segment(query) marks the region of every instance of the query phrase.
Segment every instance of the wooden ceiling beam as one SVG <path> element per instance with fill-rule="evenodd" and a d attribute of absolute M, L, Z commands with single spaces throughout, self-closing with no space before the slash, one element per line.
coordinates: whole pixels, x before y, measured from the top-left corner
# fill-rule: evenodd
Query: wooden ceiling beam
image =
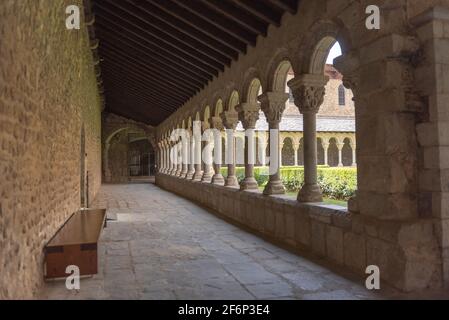
<path fill-rule="evenodd" d="M 208 65 L 213 68 L 220 71 L 224 70 L 223 65 L 230 60 L 227 59 L 220 61 L 220 57 L 216 54 L 212 56 L 205 54 L 199 49 L 186 44 L 169 35 L 162 33 L 157 29 L 153 28 L 152 26 L 142 22 L 135 17 L 124 12 L 117 13 L 112 9 L 106 9 L 100 6 L 95 9 L 100 13 L 103 12 L 102 17 L 110 17 L 116 26 L 134 33 L 141 33 L 147 39 L 153 42 L 159 42 L 160 46 L 168 49 L 173 48 L 183 53 L 193 59 Z"/>
<path fill-rule="evenodd" d="M 126 66 L 120 63 L 120 59 L 112 58 L 113 62 L 114 63 L 110 65 L 106 64 L 103 67 L 111 71 L 122 74 L 122 76 L 131 76 L 140 83 L 147 84 L 151 87 L 160 91 L 169 92 L 175 88 L 178 90 L 172 95 L 174 95 L 181 99 L 185 99 L 189 97 L 195 89 L 186 89 L 175 85 L 171 83 L 163 82 L 152 76 L 139 71 L 136 67 L 128 65 Z M 132 72 L 127 72 L 128 67 Z"/>
<path fill-rule="evenodd" d="M 255 1 L 251 0 L 231 0 L 237 5 L 242 8 L 266 22 L 274 25 L 279 28 L 280 24 L 281 16 L 276 14 L 267 6 L 260 0 Z"/>
<path fill-rule="evenodd" d="M 232 56 L 228 56 L 223 52 L 210 47 L 194 38 L 187 33 L 180 32 L 179 30 L 165 23 L 161 26 L 152 16 L 124 1 L 117 2 L 107 1 L 106 3 L 110 6 L 114 7 L 126 13 L 128 17 L 132 16 L 142 22 L 142 26 L 145 25 L 156 30 L 161 35 L 159 36 L 171 37 L 198 51 L 203 52 L 218 62 L 229 66 L 233 58 Z"/>
<path fill-rule="evenodd" d="M 139 43 L 135 40 L 128 38 L 122 38 L 121 35 L 115 35 L 111 32 L 104 29 L 100 29 L 98 33 L 103 36 L 102 39 L 102 43 L 114 44 L 118 46 L 122 46 L 131 49 L 135 52 L 137 56 L 141 55 L 146 57 L 155 63 L 159 64 L 168 70 L 172 70 L 188 78 L 191 78 L 201 82 L 202 83 L 212 80 L 213 76 L 199 69 L 195 70 L 189 69 L 183 64 L 176 61 L 171 60 L 168 58 L 151 51 L 147 48 Z"/>
<path fill-rule="evenodd" d="M 242 53 L 246 53 L 246 44 L 243 42 L 230 36 L 216 27 L 207 24 L 200 21 L 193 15 L 188 13 L 180 7 L 173 3 L 167 0 L 146 0 L 156 6 L 167 13 L 175 18 L 184 22 L 188 24 L 192 27 L 207 34 L 211 37 L 224 44 L 230 46 L 234 49 Z"/>
<path fill-rule="evenodd" d="M 101 18 L 97 18 L 96 23 L 101 28 L 108 28 L 113 31 L 119 33 L 124 37 L 139 38 L 143 46 L 144 45 L 157 52 L 171 57 L 175 60 L 182 61 L 185 63 L 193 66 L 200 69 L 205 72 L 217 76 L 219 70 L 207 64 L 196 59 L 191 57 L 180 50 L 174 47 L 167 46 L 154 39 L 152 40 L 145 37 L 137 32 L 128 29 L 118 24 L 114 21 L 102 15 Z"/>
<path fill-rule="evenodd" d="M 169 26 L 186 35 L 190 35 L 197 40 L 215 50 L 221 52 L 228 57 L 235 60 L 238 56 L 239 50 L 233 48 L 229 45 L 218 40 L 204 32 L 193 27 L 189 24 L 175 18 L 165 11 L 150 3 L 145 1 L 121 0 L 132 4 L 140 10 L 151 17 L 151 19 L 160 24 L 162 28 Z M 110 2 L 114 0 L 106 0 Z"/>
<path fill-rule="evenodd" d="M 252 31 L 252 32 L 266 36 L 267 29 L 268 25 L 262 22 L 250 14 L 243 10 L 239 10 L 239 8 L 232 4 L 226 1 L 220 0 L 196 0 L 218 12 L 229 19 Z"/>
<path fill-rule="evenodd" d="M 166 71 L 166 69 L 154 65 L 150 63 L 146 60 L 141 58 L 138 54 L 134 53 L 129 54 L 121 50 L 112 44 L 105 42 L 104 45 L 105 49 L 113 52 L 118 55 L 125 57 L 129 59 L 143 68 L 151 73 L 150 71 L 156 72 L 156 73 L 161 75 L 162 78 L 168 81 L 180 84 L 182 86 L 188 88 L 193 87 L 197 89 L 201 89 L 204 87 L 203 83 L 192 79 L 188 79 L 189 77 L 184 78 L 178 74 L 174 75 Z M 105 50 L 104 54 L 109 54 Z"/>
<path fill-rule="evenodd" d="M 187 2 L 184 0 L 171 0 L 179 6 L 188 11 L 192 14 L 196 16 L 199 21 L 203 23 L 208 23 L 212 25 L 233 37 L 243 42 L 248 45 L 255 46 L 258 33 L 254 33 L 244 28 L 225 17 L 219 14 L 212 10 L 208 7 L 203 5 L 199 2 L 195 0 L 190 0 Z"/>

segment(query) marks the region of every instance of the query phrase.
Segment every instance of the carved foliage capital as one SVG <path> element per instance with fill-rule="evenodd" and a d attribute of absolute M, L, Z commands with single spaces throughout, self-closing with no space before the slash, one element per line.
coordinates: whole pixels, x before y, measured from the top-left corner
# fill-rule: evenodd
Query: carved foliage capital
<path fill-rule="evenodd" d="M 254 129 L 255 127 L 256 122 L 259 118 L 259 105 L 256 103 L 243 103 L 235 107 L 238 113 L 239 117 L 239 118 L 243 125 L 244 129 Z"/>
<path fill-rule="evenodd" d="M 239 121 L 238 117 L 238 113 L 234 111 L 226 111 L 221 114 L 222 121 L 226 129 L 230 129 L 235 130 L 237 125 Z"/>
<path fill-rule="evenodd" d="M 281 121 L 282 115 L 285 109 L 285 105 L 288 98 L 288 94 L 281 92 L 268 92 L 258 97 L 258 99 L 261 103 L 261 108 L 264 113 L 268 123 L 271 124 L 277 124 Z"/>
<path fill-rule="evenodd" d="M 288 82 L 289 87 L 291 88 L 295 103 L 299 110 L 302 114 L 307 113 L 318 113 L 320 107 L 323 102 L 325 93 L 325 85 L 329 79 L 323 75 L 308 74 L 304 74 L 294 78 Z"/>
<path fill-rule="evenodd" d="M 221 118 L 221 117 L 217 116 L 219 117 L 214 117 L 211 119 L 212 125 L 213 128 L 216 129 L 221 130 L 219 131 L 223 130 L 224 126 L 223 127 L 223 122 Z"/>

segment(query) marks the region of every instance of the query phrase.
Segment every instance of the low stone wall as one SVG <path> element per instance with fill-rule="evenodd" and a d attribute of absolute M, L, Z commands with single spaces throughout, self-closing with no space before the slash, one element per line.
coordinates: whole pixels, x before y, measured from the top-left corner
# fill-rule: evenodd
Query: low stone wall
<path fill-rule="evenodd" d="M 352 269 L 360 271 L 365 264 L 363 250 L 363 245 L 354 246 L 354 242 L 359 242 L 356 234 L 351 233 L 352 221 L 352 214 L 348 213 L 344 208 L 332 205 L 304 204 L 285 196 L 264 196 L 261 192 L 247 191 L 242 192 L 238 189 L 183 179 L 159 173 L 156 177 L 157 185 L 214 210 L 230 219 L 247 227 L 276 241 L 298 249 L 311 251 L 318 256 L 327 258 L 340 265 L 346 265 Z M 354 255 L 354 250 L 358 250 L 359 254 Z"/>
<path fill-rule="evenodd" d="M 422 220 L 407 222 L 383 221 L 357 214 L 350 213 L 340 206 L 316 204 L 305 204 L 284 196 L 264 196 L 261 192 L 247 191 L 183 179 L 165 174 L 157 174 L 155 183 L 160 187 L 212 209 L 224 216 L 278 242 L 299 250 L 310 252 L 319 257 L 324 258 L 337 265 L 364 276 L 367 265 L 378 265 L 381 279 L 390 285 L 405 291 L 410 291 L 428 288 L 438 288 L 442 285 L 440 252 L 436 238 L 433 220 Z"/>

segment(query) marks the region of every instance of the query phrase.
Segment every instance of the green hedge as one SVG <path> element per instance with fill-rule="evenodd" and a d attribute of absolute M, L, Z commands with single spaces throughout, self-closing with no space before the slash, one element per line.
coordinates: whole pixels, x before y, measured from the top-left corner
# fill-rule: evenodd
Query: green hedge
<path fill-rule="evenodd" d="M 318 166 L 318 182 L 323 192 L 323 195 L 328 198 L 340 200 L 347 200 L 354 195 L 357 188 L 357 173 L 356 168 L 350 167 L 338 167 Z M 298 192 L 301 188 L 304 182 L 304 167 L 287 166 L 285 167 L 281 167 L 281 178 L 285 187 L 288 192 Z M 260 186 L 265 186 L 269 179 L 268 172 L 268 167 L 254 167 L 254 176 Z M 236 167 L 236 175 L 239 182 L 243 180 L 244 176 L 244 167 Z M 227 176 L 227 168 L 222 166 L 222 172 L 223 176 Z"/>

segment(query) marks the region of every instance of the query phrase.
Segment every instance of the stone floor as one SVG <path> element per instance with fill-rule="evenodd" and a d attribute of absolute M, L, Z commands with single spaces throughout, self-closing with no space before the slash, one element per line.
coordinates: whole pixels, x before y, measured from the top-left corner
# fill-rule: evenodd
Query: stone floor
<path fill-rule="evenodd" d="M 222 220 L 194 203 L 162 190 L 152 184 L 131 184 L 127 185 L 103 185 L 100 193 L 92 207 L 107 207 L 109 216 L 117 220 L 110 221 L 101 238 L 99 262 L 100 270 L 98 275 L 82 279 L 80 291 L 70 291 L 65 288 L 65 281 L 53 281 L 46 284 L 40 298 L 45 299 L 369 299 L 399 297 L 393 290 L 384 289 L 380 292 L 367 291 L 364 286 L 364 280 L 339 275 L 320 264 L 291 253 L 267 242 Z"/>

